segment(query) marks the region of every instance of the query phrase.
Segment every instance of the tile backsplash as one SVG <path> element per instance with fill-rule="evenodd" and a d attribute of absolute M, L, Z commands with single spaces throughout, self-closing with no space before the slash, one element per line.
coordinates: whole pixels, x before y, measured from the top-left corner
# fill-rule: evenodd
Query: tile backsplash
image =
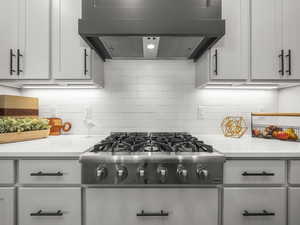
<path fill-rule="evenodd" d="M 105 64 L 105 89 L 24 89 L 21 94 L 40 98 L 40 116 L 47 117 L 57 116 L 73 123 L 72 134 L 94 134 L 107 134 L 112 131 L 186 131 L 201 134 L 221 134 L 220 125 L 223 118 L 228 115 L 240 115 L 245 117 L 249 123 L 250 111 L 261 111 L 276 112 L 278 108 L 278 96 L 277 91 L 267 90 L 243 90 L 195 89 L 195 67 L 193 61 L 147 61 L 110 61 Z"/>

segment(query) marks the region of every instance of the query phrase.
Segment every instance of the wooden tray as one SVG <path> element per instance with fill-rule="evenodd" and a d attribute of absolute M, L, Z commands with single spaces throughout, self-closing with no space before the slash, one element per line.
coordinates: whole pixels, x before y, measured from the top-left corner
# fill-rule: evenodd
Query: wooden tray
<path fill-rule="evenodd" d="M 24 141 L 32 140 L 37 139 L 47 138 L 49 135 L 50 129 L 46 129 L 48 130 L 29 131 L 24 132 L 8 133 L 0 134 L 0 144 L 7 143 L 19 142 Z"/>

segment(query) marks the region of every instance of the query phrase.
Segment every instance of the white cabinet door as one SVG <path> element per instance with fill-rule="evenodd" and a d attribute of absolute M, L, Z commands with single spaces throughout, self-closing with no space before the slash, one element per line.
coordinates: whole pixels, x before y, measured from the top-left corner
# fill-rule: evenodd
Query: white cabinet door
<path fill-rule="evenodd" d="M 19 188 L 19 194 L 18 215 L 19 225 L 81 225 L 81 188 Z"/>
<path fill-rule="evenodd" d="M 14 215 L 15 217 L 14 210 L 14 189 L 12 188 L 0 188 L 0 225 L 14 225 Z"/>
<path fill-rule="evenodd" d="M 51 0 L 20 0 L 20 6 L 19 35 L 19 49 L 21 56 L 19 57 L 20 61 L 20 72 L 19 79 L 48 79 L 50 72 L 50 6 Z"/>
<path fill-rule="evenodd" d="M 11 0 L 7 1 L 2 1 L 0 9 L 0 79 L 17 79 L 16 72 L 10 70 L 16 70 L 16 57 L 11 55 L 10 50 L 12 50 L 15 55 L 16 53 L 17 44 L 18 24 L 18 0 Z M 10 64 L 12 60 L 12 65 Z"/>
<path fill-rule="evenodd" d="M 299 211 L 300 207 L 300 189 L 299 187 L 295 188 L 289 188 L 288 195 L 288 216 L 289 225 L 299 225 L 300 217 Z"/>
<path fill-rule="evenodd" d="M 211 49 L 211 79 L 216 80 L 244 80 L 248 79 L 249 73 L 249 56 L 250 58 L 249 47 L 250 15 L 249 0 L 227 0 L 222 2 L 222 18 L 226 20 L 226 33 L 224 37 Z"/>
<path fill-rule="evenodd" d="M 282 37 L 282 0 L 252 0 L 251 3 L 252 20 L 251 23 L 251 42 L 252 50 L 251 48 L 252 66 L 252 80 L 268 80 L 285 79 L 281 73 L 282 67 L 281 59 L 279 56 L 283 48 Z"/>
<path fill-rule="evenodd" d="M 283 34 L 284 42 L 285 56 L 286 54 L 285 61 L 286 61 L 285 68 L 285 77 L 291 80 L 296 79 L 300 79 L 300 63 L 299 65 L 300 57 L 300 47 L 299 43 L 300 37 L 300 21 L 299 17 L 300 1 L 298 0 L 283 0 Z M 289 54 L 289 49 L 290 51 L 290 57 Z M 290 74 L 289 72 L 290 69 Z"/>
<path fill-rule="evenodd" d="M 91 79 L 91 50 L 85 43 L 81 38 L 78 32 L 78 20 L 81 16 L 81 0 L 53 0 L 52 24 L 53 28 L 52 33 L 52 67 L 53 75 L 55 79 Z"/>
<path fill-rule="evenodd" d="M 175 189 L 162 188 L 164 189 L 147 188 L 131 189 L 125 188 L 121 189 L 113 188 L 108 189 L 104 188 L 91 188 L 86 190 L 85 196 L 86 216 L 86 225 L 118 225 L 122 224 L 127 225 L 181 225 L 185 224 L 192 225 L 218 225 L 218 188 L 200 188 L 196 189 L 190 188 Z M 154 217 L 153 213 L 157 214 Z"/>
<path fill-rule="evenodd" d="M 286 188 L 224 188 L 224 200 L 223 221 L 223 225 L 286 225 Z"/>

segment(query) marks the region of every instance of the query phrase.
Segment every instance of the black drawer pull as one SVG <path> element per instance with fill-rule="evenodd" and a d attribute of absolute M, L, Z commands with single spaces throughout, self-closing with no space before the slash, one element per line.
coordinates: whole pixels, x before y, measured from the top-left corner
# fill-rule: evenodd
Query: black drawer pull
<path fill-rule="evenodd" d="M 88 54 L 87 53 L 87 49 L 84 49 L 84 75 L 87 75 L 88 71 L 87 66 L 87 60 Z"/>
<path fill-rule="evenodd" d="M 63 216 L 63 212 L 60 210 L 59 210 L 55 212 L 44 212 L 41 210 L 37 211 L 39 212 L 31 213 L 30 216 Z"/>
<path fill-rule="evenodd" d="M 146 213 L 143 209 L 141 212 L 136 214 L 136 216 L 141 217 L 148 217 L 146 216 L 151 217 L 151 216 L 156 217 L 154 216 L 158 217 L 162 217 L 162 216 L 164 217 L 169 216 L 169 213 L 162 210 L 160 212 L 156 213 Z"/>
<path fill-rule="evenodd" d="M 275 213 L 271 212 L 269 212 L 266 210 L 262 210 L 262 212 L 257 212 L 251 213 L 246 210 L 244 210 L 243 215 L 244 216 L 275 216 Z"/>
<path fill-rule="evenodd" d="M 288 75 L 291 75 L 291 56 L 292 58 L 291 54 L 291 50 L 289 48 L 288 53 L 286 56 L 288 60 L 288 70 L 287 68 L 286 73 L 288 73 Z"/>
<path fill-rule="evenodd" d="M 45 173 L 41 171 L 40 171 L 36 173 L 30 173 L 30 176 L 63 176 L 63 173 L 62 172 L 52 173 Z"/>
<path fill-rule="evenodd" d="M 284 76 L 284 50 L 281 50 L 281 52 L 278 56 L 280 59 L 281 68 L 280 69 L 278 72 L 283 76 Z"/>
<path fill-rule="evenodd" d="M 13 49 L 10 49 L 10 75 L 13 75 L 14 72 L 16 72 L 13 68 L 13 57 L 17 56 L 13 53 Z"/>
<path fill-rule="evenodd" d="M 264 171 L 263 171 L 260 173 L 249 173 L 245 171 L 245 172 L 242 173 L 242 176 L 275 176 L 275 174 L 273 173 L 268 173 Z"/>
<path fill-rule="evenodd" d="M 215 75 L 218 75 L 218 51 L 219 50 L 215 49 L 215 55 L 214 53 L 215 61 L 215 67 L 214 71 Z"/>
<path fill-rule="evenodd" d="M 22 72 L 24 71 L 20 69 L 20 57 L 23 57 L 23 55 L 21 54 L 19 49 L 17 49 L 17 75 L 19 76 L 21 72 Z"/>

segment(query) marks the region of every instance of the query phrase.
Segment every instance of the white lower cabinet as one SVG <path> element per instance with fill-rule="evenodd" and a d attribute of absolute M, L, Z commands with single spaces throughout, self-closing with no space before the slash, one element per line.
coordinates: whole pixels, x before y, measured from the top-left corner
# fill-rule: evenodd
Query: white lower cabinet
<path fill-rule="evenodd" d="M 15 224 L 14 220 L 15 222 L 14 215 L 15 217 L 14 210 L 14 188 L 0 188 L 0 225 L 13 225 Z"/>
<path fill-rule="evenodd" d="M 86 189 L 85 197 L 86 217 L 85 225 L 158 225 L 201 225 L 218 225 L 218 188 L 200 188 L 194 189 L 190 188 L 174 189 L 170 189 L 140 188 L 136 189 L 98 188 Z"/>
<path fill-rule="evenodd" d="M 299 211 L 300 207 L 300 187 L 295 187 L 293 188 L 289 188 L 288 197 L 288 207 L 289 211 L 288 216 L 289 225 L 299 225 L 300 223 L 300 215 Z"/>
<path fill-rule="evenodd" d="M 268 187 L 264 188 L 224 188 L 224 202 L 223 221 L 223 225 L 286 225 L 286 192 L 287 194 L 286 188 L 273 188 Z"/>
<path fill-rule="evenodd" d="M 19 225 L 81 225 L 81 188 L 20 188 L 19 191 L 18 217 Z"/>

